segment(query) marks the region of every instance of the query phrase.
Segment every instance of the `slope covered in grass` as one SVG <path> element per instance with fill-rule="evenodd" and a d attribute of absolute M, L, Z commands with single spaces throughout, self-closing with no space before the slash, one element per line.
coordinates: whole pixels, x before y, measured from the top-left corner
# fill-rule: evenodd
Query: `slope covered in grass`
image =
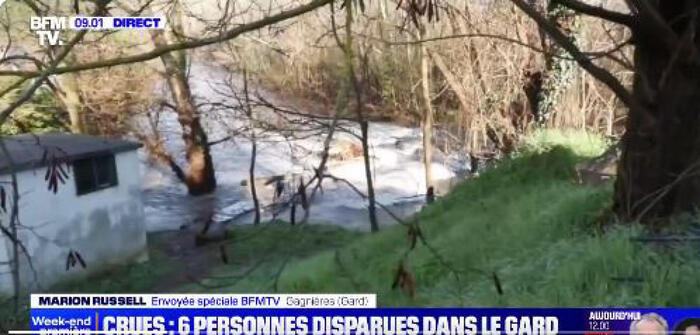
<path fill-rule="evenodd" d="M 603 150 L 604 142 L 579 134 L 547 133 L 529 141 L 524 152 L 501 163 L 478 178 L 465 182 L 449 195 L 423 210 L 415 218 L 429 245 L 419 243 L 411 250 L 406 226 L 395 226 L 373 235 L 366 235 L 342 247 L 321 252 L 306 258 L 288 258 L 257 274 L 253 273 L 229 286 L 216 287 L 218 291 L 270 291 L 269 280 L 273 277 L 279 292 L 376 292 L 381 306 L 555 306 L 696 305 L 700 303 L 700 264 L 690 250 L 662 250 L 630 241 L 630 237 L 641 233 L 641 229 L 633 225 L 620 225 L 601 233 L 600 224 L 602 215 L 609 206 L 611 187 L 585 187 L 573 183 L 573 167 L 584 156 L 595 155 Z M 415 298 L 400 288 L 391 287 L 401 260 L 415 282 Z M 227 267 L 217 271 L 217 276 L 233 275 Z M 495 274 L 502 289 L 502 294 L 497 293 Z M 309 243 L 300 239 L 298 244 Z"/>
<path fill-rule="evenodd" d="M 215 261 L 198 282 L 167 290 L 178 292 L 267 292 L 377 293 L 380 306 L 694 306 L 700 305 L 700 256 L 697 248 L 661 247 L 632 242 L 629 238 L 645 234 L 640 226 L 619 224 L 601 228 L 602 218 L 610 204 L 612 186 L 587 187 L 574 184 L 573 170 L 577 161 L 599 154 L 604 150 L 605 142 L 584 133 L 540 132 L 526 142 L 523 151 L 512 158 L 502 161 L 481 176 L 465 182 L 450 194 L 420 212 L 412 222 L 419 226 L 428 244 L 419 243 L 412 249 L 407 227 L 396 225 L 373 235 L 351 232 L 334 226 L 314 225 L 291 226 L 283 221 L 254 226 L 231 227 L 231 239 L 225 242 L 229 264 Z M 152 254 L 149 262 L 118 267 L 83 280 L 58 284 L 50 292 L 159 292 L 161 282 L 186 266 L 168 257 L 151 242 Z M 10 303 L 0 303 L 0 325 L 26 325 L 28 315 L 25 304 L 19 313 L 10 313 Z M 404 289 L 391 287 L 401 261 L 415 283 L 415 296 L 411 298 Z M 494 272 L 502 289 L 501 295 L 496 288 Z"/>

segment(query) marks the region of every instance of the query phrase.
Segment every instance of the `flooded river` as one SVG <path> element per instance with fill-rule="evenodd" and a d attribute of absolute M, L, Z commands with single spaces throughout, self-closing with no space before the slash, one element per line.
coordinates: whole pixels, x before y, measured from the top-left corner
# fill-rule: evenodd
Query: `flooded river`
<path fill-rule="evenodd" d="M 247 180 L 252 144 L 244 137 L 233 136 L 231 140 L 212 146 L 212 153 L 218 184 L 217 190 L 208 196 L 190 197 L 185 188 L 168 168 L 149 162 L 145 152 L 141 152 L 143 192 L 148 231 L 176 230 L 208 220 L 233 224 L 251 223 L 252 200 L 247 188 L 242 182 Z M 405 217 L 415 213 L 423 204 L 425 190 L 424 171 L 421 161 L 421 130 L 384 123 L 371 123 L 369 129 L 375 187 L 378 201 Z M 256 172 L 257 177 L 286 176 L 310 176 L 319 159 L 325 134 L 315 134 L 296 140 L 289 140 L 273 133 L 259 139 Z M 366 201 L 346 185 L 327 180 L 313 202 L 309 222 L 333 224 L 356 230 L 369 230 Z M 337 132 L 331 152 L 339 152 L 328 162 L 328 172 L 335 176 L 346 179 L 362 190 L 366 190 L 363 159 L 352 154 L 361 143 L 350 133 L 359 131 L 354 123 L 348 123 L 343 126 L 350 132 Z M 190 76 L 193 93 L 198 103 L 205 102 L 234 103 L 219 85 L 230 76 L 223 68 L 210 65 L 193 64 Z M 242 121 L 238 114 L 232 111 L 204 112 L 203 122 L 211 140 L 226 138 Z M 158 127 L 167 148 L 180 162 L 184 162 L 183 146 L 176 114 L 167 111 L 161 117 Z M 432 169 L 435 179 L 444 181 L 453 180 L 468 168 L 468 161 L 461 155 L 445 155 L 436 153 Z M 255 88 L 256 93 L 278 104 L 286 105 L 269 92 Z M 385 212 L 378 208 L 380 225 L 395 224 Z M 270 210 L 263 213 L 266 219 L 273 217 Z M 279 215 L 286 220 L 289 214 L 284 212 Z M 264 188 L 261 193 L 271 193 Z M 288 108 L 301 108 L 287 105 Z"/>

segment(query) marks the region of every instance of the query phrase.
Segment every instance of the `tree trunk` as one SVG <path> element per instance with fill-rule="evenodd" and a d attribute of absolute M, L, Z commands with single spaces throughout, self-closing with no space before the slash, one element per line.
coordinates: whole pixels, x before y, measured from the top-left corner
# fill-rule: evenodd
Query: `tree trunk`
<path fill-rule="evenodd" d="M 186 50 L 180 50 L 164 54 L 160 57 L 165 69 L 165 75 L 182 131 L 182 138 L 185 145 L 185 151 L 187 162 L 187 169 L 177 167 L 171 158 L 171 166 L 175 165 L 173 169 L 176 174 L 186 185 L 191 195 L 200 195 L 213 192 L 217 184 L 207 135 L 201 124 L 197 109 L 194 103 L 186 72 Z M 175 2 L 173 9 L 168 15 L 168 20 L 171 30 L 167 37 L 164 31 L 151 30 L 151 36 L 156 47 L 163 47 L 169 43 L 169 39 L 181 42 L 183 36 L 188 35 L 183 26 L 183 10 L 181 2 Z"/>
<path fill-rule="evenodd" d="M 360 121 L 362 140 L 362 145 L 366 178 L 367 182 L 368 200 L 369 204 L 368 207 L 371 231 L 375 232 L 379 231 L 378 221 L 376 214 L 376 199 L 371 168 L 371 157 L 370 157 L 368 140 L 369 136 L 368 131 L 368 123 L 365 119 Z"/>
<path fill-rule="evenodd" d="M 356 111 L 357 120 L 361 128 L 361 138 L 367 187 L 368 203 L 368 208 L 371 232 L 378 232 L 379 228 L 376 213 L 376 200 L 371 167 L 371 159 L 369 151 L 369 134 L 368 123 L 364 114 L 364 105 L 362 99 L 362 89 L 354 69 L 353 61 L 352 38 L 353 9 L 351 0 L 345 0 L 346 22 L 345 31 L 346 37 L 344 46 L 346 73 L 355 93 Z"/>
<path fill-rule="evenodd" d="M 433 114 L 431 101 L 430 82 L 429 69 L 430 61 L 426 44 L 422 42 L 420 46 L 421 70 L 421 81 L 424 109 L 422 124 L 423 142 L 423 160 L 425 171 L 426 193 L 427 195 L 433 186 L 432 171 L 432 142 Z M 420 26 L 420 38 L 422 41 L 425 37 L 425 28 Z"/>
<path fill-rule="evenodd" d="M 249 169 L 249 180 L 254 206 L 255 215 L 254 218 L 254 224 L 256 225 L 260 224 L 261 218 L 261 213 L 259 200 L 257 194 L 255 179 L 255 169 L 257 154 L 257 141 L 252 109 L 250 102 L 248 87 L 248 77 L 247 70 L 244 69 L 243 73 L 245 102 L 245 111 L 249 121 L 251 148 L 251 157 Z M 294 204 L 292 204 L 292 212 L 295 209 Z"/>
<path fill-rule="evenodd" d="M 255 215 L 254 218 L 254 224 L 256 225 L 260 224 L 261 218 L 261 214 L 259 201 L 257 196 L 257 192 L 255 182 L 255 168 L 257 152 L 257 145 L 255 135 L 253 130 L 251 130 L 251 156 L 249 172 L 250 184 L 252 197 L 253 199 Z"/>
<path fill-rule="evenodd" d="M 62 76 L 61 80 L 62 86 L 62 94 L 59 93 L 60 99 L 69 116 L 71 132 L 77 134 L 81 134 L 86 133 L 82 110 L 82 104 L 80 100 L 80 93 L 77 81 L 78 74 L 69 73 Z"/>
<path fill-rule="evenodd" d="M 625 134 L 622 140 L 622 154 L 618 168 L 618 178 L 615 186 L 614 209 L 622 220 L 641 220 L 648 221 L 686 212 L 695 211 L 700 203 L 700 176 L 698 172 L 700 165 L 700 114 L 697 109 L 700 104 L 700 66 L 685 53 L 662 47 L 658 39 L 645 35 L 641 29 L 636 36 L 634 95 L 641 107 L 631 109 L 627 121 Z M 687 41 L 687 30 L 691 16 L 679 16 L 687 5 L 695 1 L 661 1 L 656 7 L 663 17 L 675 31 Z M 697 36 L 692 42 L 696 48 L 700 46 Z"/>
<path fill-rule="evenodd" d="M 175 102 L 178 119 L 183 132 L 182 137 L 185 144 L 186 154 L 188 165 L 186 172 L 185 182 L 191 195 L 198 195 L 212 192 L 216 187 L 216 182 L 212 159 L 210 153 L 208 143 L 208 138 L 201 125 L 200 120 L 192 100 L 191 92 L 186 78 L 172 54 L 164 54 L 161 58 L 166 68 L 166 74 L 168 77 L 168 84 L 172 93 L 172 97 Z"/>
<path fill-rule="evenodd" d="M 577 66 L 575 61 L 568 59 L 570 56 L 562 47 L 557 44 L 554 44 L 544 49 L 548 52 L 545 56 L 545 70 L 541 77 L 542 81 L 536 94 L 536 99 L 531 106 L 538 126 L 545 126 L 550 119 L 557 103 L 559 102 L 564 93 L 574 82 Z M 573 11 L 559 4 L 551 3 L 547 6 L 546 13 L 547 17 L 575 43 L 577 40 L 578 26 L 577 14 Z M 544 39 L 541 44 L 546 45 L 546 41 Z M 544 35 L 541 32 L 542 40 Z"/>
<path fill-rule="evenodd" d="M 185 145 L 186 155 L 188 165 L 184 175 L 184 181 L 191 195 L 200 195 L 212 192 L 216 187 L 215 173 L 209 148 L 207 135 L 201 125 L 193 99 L 182 61 L 177 59 L 173 53 L 166 53 L 160 57 L 165 69 L 167 83 L 172 95 L 182 132 L 182 137 Z M 164 37 L 161 32 L 155 32 L 154 37 L 154 44 L 159 47 L 165 44 Z"/>

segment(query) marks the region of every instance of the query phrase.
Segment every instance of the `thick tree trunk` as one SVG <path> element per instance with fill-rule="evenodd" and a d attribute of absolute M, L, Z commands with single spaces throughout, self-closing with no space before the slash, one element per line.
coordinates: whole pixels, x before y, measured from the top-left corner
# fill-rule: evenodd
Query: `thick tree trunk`
<path fill-rule="evenodd" d="M 209 148 L 207 135 L 201 125 L 193 99 L 182 61 L 177 58 L 174 53 L 167 53 L 160 57 L 165 69 L 166 78 L 178 116 L 178 120 L 182 130 L 182 138 L 185 145 L 187 164 L 183 181 L 186 185 L 190 194 L 195 195 L 200 195 L 212 192 L 216 187 L 215 173 Z M 154 43 L 157 47 L 165 44 L 164 35 L 160 32 L 153 33 Z"/>
<path fill-rule="evenodd" d="M 615 191 L 615 211 L 624 220 L 653 220 L 685 212 L 696 211 L 700 203 L 700 138 L 700 66 L 685 53 L 678 53 L 658 45 L 658 40 L 638 32 L 635 59 L 636 69 L 633 93 L 640 103 L 641 107 L 630 110 L 622 143 L 622 155 L 618 168 L 618 178 Z M 659 11 L 679 36 L 686 36 L 689 16 L 678 16 L 686 5 L 695 1 L 662 1 L 657 7 Z M 697 36 L 693 42 L 696 47 L 700 46 Z"/>
<path fill-rule="evenodd" d="M 161 57 L 166 70 L 167 80 L 175 104 L 179 122 L 182 129 L 182 137 L 185 144 L 186 156 L 188 164 L 185 175 L 185 182 L 191 195 L 199 195 L 212 192 L 216 187 L 215 174 L 208 144 L 208 138 L 202 126 L 192 99 L 190 88 L 184 73 L 176 59 L 172 54 L 166 54 Z"/>
<path fill-rule="evenodd" d="M 217 184 L 207 135 L 201 124 L 186 75 L 186 51 L 181 50 L 164 54 L 160 57 L 165 69 L 165 75 L 182 131 L 182 138 L 185 145 L 187 164 L 187 169 L 179 168 L 170 158 L 171 166 L 176 174 L 186 185 L 191 195 L 200 195 L 210 193 L 215 190 Z M 172 31 L 167 37 L 164 31 L 152 31 L 151 36 L 156 47 L 163 47 L 169 43 L 168 39 L 180 40 L 182 35 L 186 35 L 182 25 L 182 18 L 183 12 L 180 2 L 176 2 L 173 10 L 169 15 L 168 20 Z"/>

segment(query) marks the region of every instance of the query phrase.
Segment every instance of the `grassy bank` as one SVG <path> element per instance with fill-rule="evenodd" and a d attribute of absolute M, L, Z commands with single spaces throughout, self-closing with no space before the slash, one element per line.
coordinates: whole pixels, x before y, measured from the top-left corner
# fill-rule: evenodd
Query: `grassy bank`
<path fill-rule="evenodd" d="M 215 276 L 222 278 L 239 276 L 230 286 L 221 281 L 214 290 L 223 292 L 270 291 L 269 281 L 274 279 L 280 292 L 376 292 L 381 306 L 584 306 L 588 305 L 623 306 L 641 305 L 660 306 L 695 305 L 700 303 L 700 269 L 696 254 L 678 247 L 664 250 L 630 241 L 630 237 L 642 234 L 641 228 L 632 224 L 601 229 L 603 215 L 610 204 L 611 186 L 587 187 L 573 183 L 573 170 L 576 163 L 585 157 L 599 154 L 604 148 L 603 141 L 581 134 L 550 133 L 537 133 L 518 157 L 508 160 L 476 179 L 464 183 L 448 196 L 423 210 L 416 218 L 429 246 L 418 243 L 412 251 L 406 227 L 397 226 L 373 235 L 364 236 L 341 248 L 320 252 L 309 257 L 280 260 L 247 278 L 240 278 L 241 271 L 222 268 L 215 271 Z M 406 290 L 392 288 L 395 274 L 402 260 L 407 273 L 415 279 L 415 297 L 411 298 Z M 497 293 L 494 272 L 500 283 L 502 294 Z"/>
<path fill-rule="evenodd" d="M 377 292 L 380 306 L 684 306 L 700 304 L 700 263 L 696 249 L 642 244 L 629 239 L 646 233 L 634 224 L 602 225 L 611 197 L 612 186 L 591 187 L 574 184 L 574 165 L 582 159 L 600 154 L 605 146 L 603 141 L 581 133 L 572 134 L 547 132 L 535 134 L 516 157 L 503 161 L 479 177 L 463 183 L 448 196 L 427 207 L 414 218 L 428 244 L 418 242 L 412 250 L 407 227 L 398 225 L 374 234 L 350 232 L 333 226 L 315 225 L 292 226 L 282 221 L 259 226 L 231 227 L 231 239 L 225 243 L 228 264 L 213 260 L 211 268 L 196 281 L 182 286 L 163 288 L 161 283 L 185 266 L 160 251 L 157 243 L 151 243 L 151 260 L 145 263 L 118 267 L 84 280 L 59 285 L 49 290 L 55 292 L 155 292 L 164 291 L 193 292 Z M 415 285 L 391 288 L 400 263 Z"/>

